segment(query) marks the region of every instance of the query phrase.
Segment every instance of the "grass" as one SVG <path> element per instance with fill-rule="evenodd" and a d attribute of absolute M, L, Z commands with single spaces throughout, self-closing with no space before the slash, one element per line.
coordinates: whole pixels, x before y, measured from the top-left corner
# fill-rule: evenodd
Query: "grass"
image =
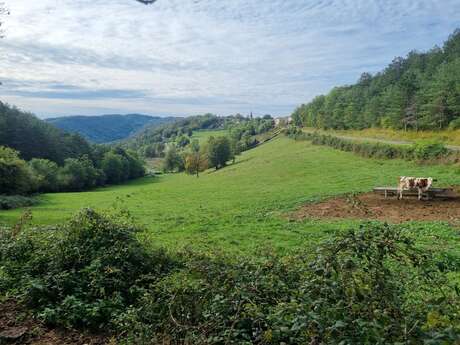
<path fill-rule="evenodd" d="M 228 132 L 225 130 L 201 130 L 199 131 L 194 131 L 193 135 L 192 136 L 192 140 L 194 139 L 198 139 L 200 143 L 201 144 L 207 141 L 207 139 L 211 136 L 216 136 L 214 137 L 226 135 Z"/>
<path fill-rule="evenodd" d="M 218 171 L 207 171 L 198 178 L 183 174 L 171 174 L 137 180 L 122 186 L 113 186 L 88 192 L 49 194 L 41 196 L 41 204 L 31 208 L 34 224 L 56 224 L 83 207 L 105 208 L 118 207 L 129 210 L 136 220 L 145 226 L 148 239 L 172 249 L 188 246 L 205 250 L 223 250 L 238 253 L 255 253 L 265 250 L 288 251 L 310 247 L 327 238 L 333 233 L 357 225 L 358 221 L 345 220 L 335 221 L 289 221 L 285 214 L 305 203 L 342 193 L 370 191 L 375 185 L 395 185 L 397 176 L 402 175 L 436 176 L 442 185 L 460 184 L 460 176 L 456 170 L 440 166 L 421 166 L 398 160 L 377 160 L 362 158 L 352 154 L 281 137 L 242 154 L 235 164 Z M 443 223 L 410 224 L 413 233 L 418 234 L 420 243 L 460 255 L 460 239 L 456 230 Z M 13 224 L 20 217 L 22 210 L 0 211 L 0 223 Z"/>

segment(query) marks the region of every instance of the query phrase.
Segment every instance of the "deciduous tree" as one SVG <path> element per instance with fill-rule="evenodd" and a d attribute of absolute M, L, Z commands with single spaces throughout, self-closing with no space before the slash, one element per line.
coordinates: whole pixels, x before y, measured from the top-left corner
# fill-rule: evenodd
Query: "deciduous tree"
<path fill-rule="evenodd" d="M 209 163 L 211 167 L 215 167 L 216 170 L 220 168 L 225 166 L 227 162 L 231 159 L 231 151 L 230 140 L 225 135 L 220 137 L 210 137 L 208 141 L 207 152 Z"/>

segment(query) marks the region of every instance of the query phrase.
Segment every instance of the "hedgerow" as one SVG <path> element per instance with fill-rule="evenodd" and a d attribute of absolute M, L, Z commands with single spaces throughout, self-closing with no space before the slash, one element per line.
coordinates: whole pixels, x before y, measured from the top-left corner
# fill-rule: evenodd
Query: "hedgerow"
<path fill-rule="evenodd" d="M 307 133 L 294 129 L 289 129 L 285 134 L 296 140 L 310 140 L 312 144 L 329 146 L 342 151 L 352 152 L 361 156 L 369 158 L 386 159 L 396 159 L 415 160 L 421 162 L 425 162 L 439 160 L 446 160 L 450 162 L 454 162 L 458 159 L 453 151 L 445 147 L 442 143 L 432 142 L 422 142 L 411 145 L 395 145 L 377 142 L 376 143 L 368 142 L 362 142 L 346 139 L 331 135 L 320 134 L 315 132 L 311 133 Z"/>
<path fill-rule="evenodd" d="M 115 216 L 84 210 L 71 221 L 59 228 L 23 229 L 19 227 L 2 230 L 0 242 L 0 291 L 21 297 L 36 314 L 47 322 L 67 327 L 109 331 L 119 337 L 121 343 L 138 344 L 390 344 L 452 344 L 460 340 L 460 295 L 448 278 L 449 272 L 457 267 L 425 250 L 418 249 L 408 231 L 399 227 L 370 223 L 336 236 L 319 248 L 317 252 L 288 255 L 267 254 L 260 258 L 232 257 L 220 253 L 182 251 L 173 256 L 139 241 L 139 229 L 125 216 Z"/>

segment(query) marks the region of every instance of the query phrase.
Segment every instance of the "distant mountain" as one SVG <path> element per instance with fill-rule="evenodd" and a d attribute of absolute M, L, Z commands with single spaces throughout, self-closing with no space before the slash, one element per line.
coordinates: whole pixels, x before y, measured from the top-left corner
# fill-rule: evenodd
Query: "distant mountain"
<path fill-rule="evenodd" d="M 138 114 L 130 114 L 126 115 L 110 114 L 111 115 L 89 116 L 70 116 L 46 119 L 47 122 L 63 130 L 70 132 L 78 133 L 93 143 L 106 143 L 124 139 L 132 135 L 147 126 L 153 127 L 173 122 L 179 119 L 175 117 L 166 117 L 150 116 Z"/>

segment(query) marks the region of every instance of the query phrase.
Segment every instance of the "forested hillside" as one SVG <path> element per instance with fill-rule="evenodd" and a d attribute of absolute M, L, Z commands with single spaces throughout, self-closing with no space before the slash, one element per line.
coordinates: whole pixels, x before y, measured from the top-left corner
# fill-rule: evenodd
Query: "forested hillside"
<path fill-rule="evenodd" d="M 106 184 L 114 184 L 145 175 L 143 163 L 134 152 L 114 146 L 91 145 L 84 138 L 77 134 L 70 134 L 51 125 L 37 118 L 32 114 L 23 112 L 16 108 L 0 102 L 0 195 L 21 195 L 39 192 L 79 191 Z M 2 206 L 6 199 L 0 200 L 0 209 L 11 207 L 9 198 L 6 202 L 6 206 Z"/>
<path fill-rule="evenodd" d="M 397 129 L 411 129 L 420 130 L 449 128 L 453 129 L 460 128 L 460 29 L 457 29 L 441 47 L 435 47 L 427 52 L 411 51 L 406 58 L 398 57 L 384 70 L 374 75 L 363 73 L 356 84 L 349 86 L 336 87 L 329 94 L 316 97 L 310 103 L 302 105 L 296 109 L 292 116 L 297 125 L 327 129 L 360 129 L 372 127 L 379 127 Z"/>
<path fill-rule="evenodd" d="M 152 127 L 176 121 L 179 118 L 171 117 L 166 117 L 150 116 L 138 114 L 116 115 L 86 116 L 72 116 L 46 119 L 47 122 L 52 124 L 57 127 L 69 132 L 78 133 L 92 142 L 97 143 L 106 143 L 124 139 L 132 135 L 146 126 Z"/>
<path fill-rule="evenodd" d="M 187 147 L 191 142 L 190 138 L 194 131 L 223 129 L 232 130 L 231 137 L 247 149 L 255 145 L 254 136 L 269 131 L 274 125 L 271 115 L 266 115 L 262 118 L 253 118 L 245 117 L 239 114 L 224 117 L 220 117 L 213 114 L 205 114 L 190 117 L 168 124 L 157 127 L 149 127 L 123 143 L 126 147 L 136 150 L 146 157 L 160 157 L 164 155 L 167 144 L 173 144 L 179 148 Z"/>
<path fill-rule="evenodd" d="M 61 130 L 37 118 L 32 114 L 21 111 L 19 109 L 0 102 L 0 146 L 7 146 L 20 152 L 21 158 L 28 160 L 35 158 L 42 158 L 51 160 L 59 164 L 63 163 L 66 158 L 75 158 L 85 154 L 89 154 L 91 150 L 87 141 L 78 134 L 71 134 Z"/>

